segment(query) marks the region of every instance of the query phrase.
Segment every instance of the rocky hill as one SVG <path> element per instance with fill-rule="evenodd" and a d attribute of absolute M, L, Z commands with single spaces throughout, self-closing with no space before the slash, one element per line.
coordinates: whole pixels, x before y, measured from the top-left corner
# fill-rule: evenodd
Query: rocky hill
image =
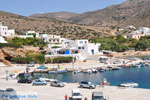
<path fill-rule="evenodd" d="M 91 25 L 106 26 L 121 26 L 134 25 L 138 27 L 141 26 L 150 26 L 149 24 L 150 22 L 150 0 L 129 0 L 119 5 L 115 5 L 108 7 L 104 9 L 91 12 L 87 12 L 75 17 L 70 18 L 69 20 L 76 23 Z"/>
<path fill-rule="evenodd" d="M 93 26 L 99 26 L 105 28 L 103 27 L 108 27 L 112 28 L 117 27 L 131 25 L 135 25 L 136 27 L 145 26 L 150 26 L 149 24 L 150 22 L 150 0 L 127 0 L 127 1 L 121 4 L 117 5 L 115 5 L 108 7 L 104 9 L 98 10 L 96 11 L 86 12 L 82 14 L 78 14 L 77 16 L 73 16 L 69 18 L 66 17 L 66 19 L 70 22 L 81 24 L 84 24 Z M 34 17 L 38 17 L 39 15 L 38 16 L 34 16 Z M 41 15 L 44 16 L 44 15 L 45 14 Z M 57 19 L 59 19 L 58 17 Z"/>
<path fill-rule="evenodd" d="M 64 11 L 60 12 L 48 13 L 37 14 L 34 14 L 29 17 L 33 17 L 42 18 L 52 19 L 56 19 L 62 21 L 68 21 L 68 19 L 71 19 L 69 18 L 79 15 L 77 13 L 67 12 L 62 12 Z"/>
<path fill-rule="evenodd" d="M 61 21 L 58 21 L 54 19 L 47 19 L 39 18 L 27 17 L 14 14 L 5 12 L 0 11 L 0 21 L 4 23 L 2 24 L 9 26 L 7 27 L 15 29 L 17 34 L 24 34 L 28 31 L 30 30 L 34 30 L 40 33 L 44 33 L 51 34 L 60 35 L 66 38 L 75 39 L 81 38 L 85 38 L 89 39 L 95 37 L 100 37 L 104 35 L 105 34 L 100 33 L 100 30 L 95 28 L 84 25 L 75 24 Z"/>

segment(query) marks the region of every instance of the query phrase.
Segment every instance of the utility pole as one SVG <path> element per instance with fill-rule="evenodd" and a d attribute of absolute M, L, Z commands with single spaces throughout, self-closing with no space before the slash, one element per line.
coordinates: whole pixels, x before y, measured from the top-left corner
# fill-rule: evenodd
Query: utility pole
<path fill-rule="evenodd" d="M 72 67 L 74 70 L 74 55 L 72 53 Z"/>
<path fill-rule="evenodd" d="M 8 70 L 5 70 L 6 74 L 6 79 L 8 82 Z"/>

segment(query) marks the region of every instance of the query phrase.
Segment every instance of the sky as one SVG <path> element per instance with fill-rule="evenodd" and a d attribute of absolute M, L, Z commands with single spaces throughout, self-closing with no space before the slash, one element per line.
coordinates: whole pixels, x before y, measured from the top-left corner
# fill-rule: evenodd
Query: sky
<path fill-rule="evenodd" d="M 34 14 L 40 13 L 57 12 L 64 11 L 78 13 L 82 13 L 84 12 L 97 10 L 102 9 L 111 5 L 118 4 L 122 3 L 123 2 L 127 0 L 1 0 L 0 3 L 0 11 L 4 11 L 13 13 L 22 15 L 27 16 Z"/>

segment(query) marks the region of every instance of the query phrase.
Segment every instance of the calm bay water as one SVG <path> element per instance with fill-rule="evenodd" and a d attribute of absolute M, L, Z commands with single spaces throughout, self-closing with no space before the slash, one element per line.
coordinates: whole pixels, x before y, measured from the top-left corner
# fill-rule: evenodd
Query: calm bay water
<path fill-rule="evenodd" d="M 34 78 L 36 78 L 42 76 L 49 78 L 54 78 L 61 81 L 66 82 L 74 82 L 89 81 L 96 84 L 99 84 L 102 79 L 103 81 L 103 78 L 107 78 L 107 82 L 108 80 L 112 86 L 117 86 L 122 83 L 127 82 L 135 82 L 139 84 L 139 88 L 149 88 L 150 90 L 150 67 L 144 67 L 140 68 L 132 68 L 130 69 L 124 68 L 120 70 L 112 71 L 108 71 L 101 73 L 99 72 L 95 74 L 94 73 L 92 74 L 87 74 L 81 73 L 75 74 L 70 72 L 62 74 L 48 74 L 34 73 Z"/>

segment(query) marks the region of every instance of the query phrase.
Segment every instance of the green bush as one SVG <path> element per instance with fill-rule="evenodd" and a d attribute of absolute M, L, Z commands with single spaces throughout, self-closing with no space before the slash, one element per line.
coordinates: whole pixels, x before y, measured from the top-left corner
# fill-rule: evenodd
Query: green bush
<path fill-rule="evenodd" d="M 14 43 L 0 43 L 0 48 L 7 47 L 20 48 L 22 48 L 22 46 L 18 44 Z"/>
<path fill-rule="evenodd" d="M 52 63 L 52 59 L 49 58 L 45 60 L 45 62 L 46 64 L 51 63 Z"/>
<path fill-rule="evenodd" d="M 11 62 L 18 63 L 19 64 L 23 64 L 28 63 L 32 61 L 33 61 L 32 57 L 18 57 L 14 58 L 11 58 Z"/>
<path fill-rule="evenodd" d="M 54 46 L 51 48 L 61 48 L 58 46 Z"/>
<path fill-rule="evenodd" d="M 22 64 L 24 64 L 28 63 L 32 61 L 36 62 L 34 63 L 43 64 L 45 61 L 45 56 L 42 54 L 36 54 L 38 55 L 34 55 L 25 57 L 21 57 L 11 58 L 11 62 Z"/>
<path fill-rule="evenodd" d="M 53 59 L 53 63 L 68 63 L 72 62 L 72 57 L 58 57 Z"/>
<path fill-rule="evenodd" d="M 36 54 L 38 55 L 34 55 L 33 58 L 36 63 L 43 64 L 45 62 L 45 58 L 44 54 Z"/>
<path fill-rule="evenodd" d="M 29 45 L 42 47 L 46 45 L 46 44 L 43 40 L 36 38 L 27 38 L 25 39 L 23 38 L 16 37 L 14 38 L 13 39 L 8 41 L 10 43 L 19 44 L 20 45 L 24 45 L 28 46 Z"/>

